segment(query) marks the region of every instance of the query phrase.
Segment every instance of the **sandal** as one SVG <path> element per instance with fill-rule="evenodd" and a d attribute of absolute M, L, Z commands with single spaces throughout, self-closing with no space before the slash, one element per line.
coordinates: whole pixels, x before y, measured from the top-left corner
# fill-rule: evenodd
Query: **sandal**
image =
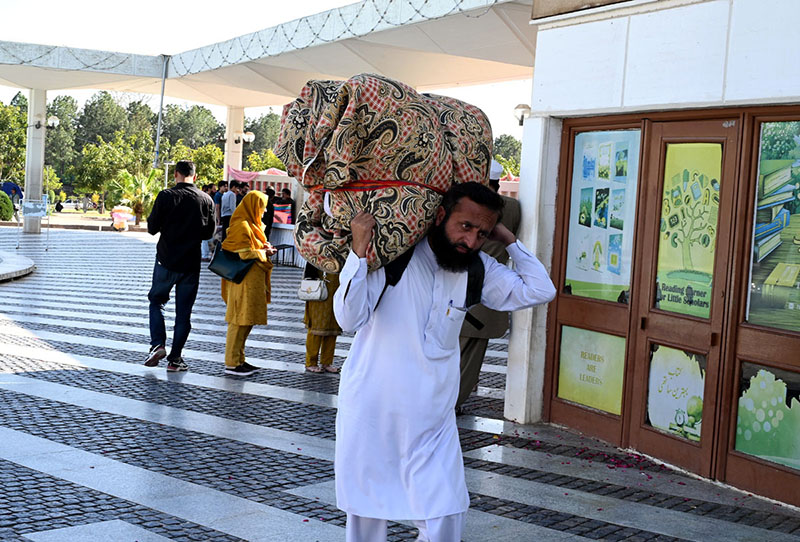
<path fill-rule="evenodd" d="M 306 366 L 305 369 L 306 372 L 315 373 L 322 373 L 324 369 L 320 367 L 315 365 L 316 366 Z"/>
<path fill-rule="evenodd" d="M 322 366 L 322 371 L 329 373 L 333 373 L 336 374 L 340 373 L 340 368 L 332 365 L 324 365 L 326 366 Z"/>

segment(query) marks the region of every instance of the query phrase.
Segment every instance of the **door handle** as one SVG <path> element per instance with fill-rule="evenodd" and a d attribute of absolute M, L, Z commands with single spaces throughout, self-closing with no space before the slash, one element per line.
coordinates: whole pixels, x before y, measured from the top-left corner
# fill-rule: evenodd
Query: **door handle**
<path fill-rule="evenodd" d="M 647 318 L 645 317 L 641 317 L 640 325 L 640 329 L 644 330 L 646 327 Z"/>
<path fill-rule="evenodd" d="M 713 346 L 717 346 L 718 340 L 718 333 L 714 332 L 712 332 L 710 336 L 710 346 L 715 347 Z"/>

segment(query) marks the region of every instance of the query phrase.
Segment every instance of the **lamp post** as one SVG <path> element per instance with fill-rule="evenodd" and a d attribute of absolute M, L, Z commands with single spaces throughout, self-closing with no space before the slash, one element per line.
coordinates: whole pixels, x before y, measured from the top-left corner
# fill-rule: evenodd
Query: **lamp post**
<path fill-rule="evenodd" d="M 252 143 L 255 139 L 255 134 L 252 132 L 235 132 L 234 135 L 234 144 L 238 144 L 242 142 L 247 143 Z"/>
<path fill-rule="evenodd" d="M 525 104 L 518 104 L 514 109 L 514 116 L 519 122 L 519 126 L 523 126 L 525 119 L 531 115 L 531 109 L 529 105 Z"/>
<path fill-rule="evenodd" d="M 56 115 L 52 115 L 46 119 L 46 124 L 44 125 L 46 129 L 52 129 L 57 127 L 61 121 Z M 36 129 L 39 129 L 43 127 L 42 121 L 38 120 L 33 124 L 28 126 L 29 128 L 32 127 Z"/>
<path fill-rule="evenodd" d="M 175 164 L 175 162 L 164 162 L 165 172 L 164 186 L 162 187 L 165 189 L 167 188 L 168 178 L 169 166 Z"/>

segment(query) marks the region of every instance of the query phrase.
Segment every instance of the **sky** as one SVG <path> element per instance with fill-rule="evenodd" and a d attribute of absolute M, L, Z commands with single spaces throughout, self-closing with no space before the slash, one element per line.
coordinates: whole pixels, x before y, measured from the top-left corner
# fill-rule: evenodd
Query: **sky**
<path fill-rule="evenodd" d="M 297 18 L 354 3 L 350 0 L 269 0 L 236 2 L 235 9 L 219 9 L 226 4 L 215 0 L 140 0 L 125 4 L 110 4 L 105 0 L 0 0 L 0 40 L 43 44 L 151 55 L 166 54 L 171 55 L 277 25 Z M 481 107 L 490 119 L 494 135 L 509 134 L 521 139 L 522 132 L 513 116 L 513 109 L 518 103 L 530 103 L 531 79 L 519 81 L 431 90 L 436 93 L 452 96 Z M 48 101 L 60 94 L 70 94 L 81 104 L 97 91 L 91 90 L 73 91 L 48 91 Z M 20 89 L 0 85 L 0 102 L 7 103 Z M 220 122 L 225 122 L 226 108 L 203 103 Z M 159 95 L 136 95 L 143 98 L 155 111 L 159 104 Z M 246 108 L 246 117 L 258 117 L 270 108 Z M 193 105 L 195 103 L 165 97 L 165 104 Z M 45 14 L 31 18 L 34 5 L 36 13 Z M 274 109 L 280 115 L 280 106 Z"/>

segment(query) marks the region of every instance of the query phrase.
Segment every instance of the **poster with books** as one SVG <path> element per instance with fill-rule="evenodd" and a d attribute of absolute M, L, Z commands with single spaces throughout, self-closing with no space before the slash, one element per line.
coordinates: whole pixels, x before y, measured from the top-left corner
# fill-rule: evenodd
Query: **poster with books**
<path fill-rule="evenodd" d="M 664 170 L 656 285 L 656 307 L 670 312 L 706 318 L 710 315 L 718 221 L 720 180 L 722 161 L 722 146 L 717 143 L 670 143 L 667 148 Z"/>
<path fill-rule="evenodd" d="M 761 128 L 760 151 L 756 189 L 754 196 L 755 210 L 751 258 L 751 277 L 747 320 L 754 324 L 800 332 L 800 121 L 762 123 Z"/>
<path fill-rule="evenodd" d="M 575 138 L 570 207 L 566 278 L 564 288 L 567 293 L 597 299 L 627 303 L 630 284 L 634 223 L 636 207 L 641 130 L 581 132 Z"/>

